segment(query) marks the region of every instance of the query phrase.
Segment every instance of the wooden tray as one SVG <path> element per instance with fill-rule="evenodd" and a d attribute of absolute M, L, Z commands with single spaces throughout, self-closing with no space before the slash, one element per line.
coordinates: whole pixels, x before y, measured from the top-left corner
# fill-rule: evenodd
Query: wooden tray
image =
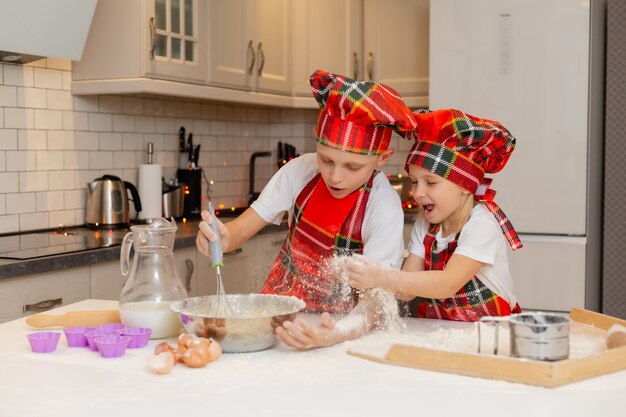
<path fill-rule="evenodd" d="M 348 354 L 365 359 L 381 363 L 417 368 L 427 370 L 522 383 L 546 387 L 555 387 L 621 370 L 626 368 L 626 346 L 609 350 L 598 354 L 581 358 L 549 362 L 498 356 L 452 352 L 399 344 L 393 344 L 383 358 L 348 349 Z M 626 321 L 591 311 L 575 308 L 570 313 L 570 320 L 607 330 L 615 323 L 626 326 Z"/>

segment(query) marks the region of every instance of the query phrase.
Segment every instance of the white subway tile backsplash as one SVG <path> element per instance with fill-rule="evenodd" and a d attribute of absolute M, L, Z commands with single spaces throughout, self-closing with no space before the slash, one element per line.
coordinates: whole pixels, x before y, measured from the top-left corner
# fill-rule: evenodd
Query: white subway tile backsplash
<path fill-rule="evenodd" d="M 99 133 L 95 132 L 90 132 L 76 131 L 74 141 L 76 150 L 99 150 Z"/>
<path fill-rule="evenodd" d="M 122 150 L 140 150 L 144 149 L 143 134 L 133 133 L 123 133 L 122 136 Z"/>
<path fill-rule="evenodd" d="M 118 96 L 111 96 L 106 95 L 100 96 L 99 107 L 99 112 L 104 113 L 122 113 L 122 97 Z"/>
<path fill-rule="evenodd" d="M 103 170 L 113 167 L 113 152 L 109 151 L 91 151 L 89 153 L 90 169 Z"/>
<path fill-rule="evenodd" d="M 6 152 L 2 151 L 0 151 L 0 172 L 2 172 L 6 171 Z"/>
<path fill-rule="evenodd" d="M 98 170 L 78 170 L 74 171 L 75 185 L 78 188 L 86 188 L 88 183 L 92 182 L 95 179 L 101 176 Z"/>
<path fill-rule="evenodd" d="M 42 130 L 18 130 L 18 148 L 21 150 L 42 150 L 46 149 L 47 143 L 47 138 L 46 131 Z"/>
<path fill-rule="evenodd" d="M 143 109 L 143 99 L 134 97 L 122 97 L 122 112 L 125 114 L 141 115 L 144 114 Z"/>
<path fill-rule="evenodd" d="M 76 209 L 78 210 L 74 210 L 75 215 L 75 219 L 74 224 L 77 225 L 82 225 L 86 223 L 85 218 L 85 214 L 86 210 L 82 209 Z"/>
<path fill-rule="evenodd" d="M 35 125 L 34 122 L 34 109 L 4 107 L 4 127 L 6 128 L 29 129 L 33 129 Z"/>
<path fill-rule="evenodd" d="M 120 168 L 133 168 L 137 167 L 134 152 L 123 151 L 119 152 L 113 152 L 113 168 L 119 169 Z"/>
<path fill-rule="evenodd" d="M 89 169 L 89 151 L 64 151 L 63 155 L 64 161 L 63 169 L 68 170 L 80 170 Z"/>
<path fill-rule="evenodd" d="M 292 125 L 289 123 L 285 124 L 274 124 L 270 125 L 270 136 L 274 138 L 284 138 L 289 139 L 293 136 L 292 129 Z"/>
<path fill-rule="evenodd" d="M 2 216 L 6 214 L 5 201 L 6 203 L 6 195 L 4 194 L 0 194 L 0 216 Z"/>
<path fill-rule="evenodd" d="M 112 116 L 109 114 L 89 113 L 88 117 L 89 123 L 89 130 L 92 131 L 108 132 L 112 131 Z"/>
<path fill-rule="evenodd" d="M 163 109 L 164 107 L 162 100 L 152 99 L 144 99 L 144 107 L 143 111 L 145 115 L 146 114 L 157 116 L 161 116 L 165 114 Z"/>
<path fill-rule="evenodd" d="M 60 110 L 72 110 L 73 106 L 73 101 L 71 93 L 69 91 L 57 90 L 41 90 L 46 92 L 48 107 L 49 109 Z"/>
<path fill-rule="evenodd" d="M 43 68 L 34 68 L 34 87 L 38 88 L 51 89 L 62 89 L 62 72 L 58 70 L 49 69 Z"/>
<path fill-rule="evenodd" d="M 48 191 L 44 192 L 40 192 L 36 193 L 36 211 L 40 212 L 43 211 L 49 212 L 48 211 L 60 210 L 64 209 L 64 196 L 63 191 Z"/>
<path fill-rule="evenodd" d="M 17 87 L 11 86 L 4 86 L 0 85 L 0 107 L 16 107 L 18 103 Z"/>
<path fill-rule="evenodd" d="M 155 117 L 147 116 L 135 116 L 135 132 L 151 133 L 155 133 L 156 129 L 156 121 Z"/>
<path fill-rule="evenodd" d="M 17 149 L 18 147 L 18 131 L 14 129 L 4 129 L 0 128 L 0 150 L 4 150 Z"/>
<path fill-rule="evenodd" d="M 0 218 L 0 233 L 8 233 L 15 232 L 20 230 L 15 226 L 19 224 L 19 215 L 2 215 Z"/>
<path fill-rule="evenodd" d="M 35 171 L 37 167 L 36 151 L 6 151 L 6 155 L 7 159 L 6 164 L 6 171 L 12 172 L 29 171 Z"/>
<path fill-rule="evenodd" d="M 62 129 L 62 111 L 58 110 L 49 110 L 35 109 L 35 129 Z"/>
<path fill-rule="evenodd" d="M 129 115 L 113 115 L 113 132 L 134 132 L 134 117 Z"/>
<path fill-rule="evenodd" d="M 26 87 L 17 87 L 17 96 L 18 100 L 17 107 L 31 108 L 44 109 L 47 107 L 46 90 L 36 88 Z"/>
<path fill-rule="evenodd" d="M 65 170 L 59 171 L 49 172 L 49 180 L 48 178 L 49 185 L 48 189 L 52 191 L 53 190 L 67 190 L 75 188 L 75 178 L 74 171 Z"/>
<path fill-rule="evenodd" d="M 58 58 L 52 58 L 48 57 L 47 59 L 46 57 L 46 68 L 51 69 L 55 69 L 67 71 L 71 71 L 71 60 L 64 59 Z"/>
<path fill-rule="evenodd" d="M 201 120 L 194 120 L 192 124 L 192 128 L 191 132 L 194 134 L 194 138 L 197 135 L 207 135 L 211 134 L 211 121 L 207 120 L 203 120 L 199 119 Z M 189 126 L 188 123 L 187 126 Z"/>
<path fill-rule="evenodd" d="M 201 107 L 199 103 L 197 102 L 191 102 L 187 101 L 182 103 L 182 108 L 184 113 L 186 117 L 197 118 L 201 117 Z"/>
<path fill-rule="evenodd" d="M 62 170 L 64 166 L 63 151 L 36 151 L 37 163 L 37 170 L 42 171 L 55 171 Z M 51 173 L 52 176 L 56 173 Z"/>
<path fill-rule="evenodd" d="M 65 91 L 70 91 L 71 89 L 71 85 L 72 79 L 71 72 L 63 72 L 62 77 L 62 89 Z"/>
<path fill-rule="evenodd" d="M 222 121 L 211 121 L 211 135 L 216 136 L 221 136 L 226 135 L 226 122 Z"/>
<path fill-rule="evenodd" d="M 122 133 L 107 133 L 103 132 L 101 134 L 100 132 L 99 150 L 122 150 Z"/>
<path fill-rule="evenodd" d="M 73 96 L 74 106 L 74 111 L 98 112 L 99 108 L 99 100 L 98 96 Z"/>
<path fill-rule="evenodd" d="M 0 193 L 5 193 L 20 192 L 18 180 L 19 178 L 19 173 L 9 172 L 0 172 Z"/>
<path fill-rule="evenodd" d="M 156 133 L 171 134 L 173 133 L 178 134 L 179 128 L 184 125 L 179 123 L 179 122 L 172 118 L 164 117 L 156 117 L 155 131 Z"/>
<path fill-rule="evenodd" d="M 49 222 L 47 227 L 50 228 L 60 227 L 67 226 L 71 226 L 75 225 L 75 210 L 65 210 L 61 211 L 49 211 Z"/>
<path fill-rule="evenodd" d="M 88 113 L 84 112 L 67 111 L 63 111 L 63 129 L 68 130 L 73 130 L 77 131 L 84 130 L 88 130 Z"/>
<path fill-rule="evenodd" d="M 69 150 L 74 149 L 74 132 L 67 130 L 52 130 L 48 132 L 47 139 L 47 146 L 49 150 Z"/>
<path fill-rule="evenodd" d="M 43 212 L 39 213 L 20 214 L 19 219 L 20 231 L 36 230 L 41 229 L 46 229 L 50 227 L 48 221 L 48 212 Z"/>
<path fill-rule="evenodd" d="M 36 211 L 36 193 L 11 193 L 6 195 L 6 214 L 13 214 L 32 213 Z"/>
<path fill-rule="evenodd" d="M 13 65 L 3 65 L 4 73 L 4 85 L 11 86 L 20 86 L 31 87 L 34 85 L 33 78 L 33 69 L 27 66 Z"/>
<path fill-rule="evenodd" d="M 25 192 L 48 191 L 48 172 L 39 172 L 36 171 L 32 172 L 19 172 L 19 192 Z"/>

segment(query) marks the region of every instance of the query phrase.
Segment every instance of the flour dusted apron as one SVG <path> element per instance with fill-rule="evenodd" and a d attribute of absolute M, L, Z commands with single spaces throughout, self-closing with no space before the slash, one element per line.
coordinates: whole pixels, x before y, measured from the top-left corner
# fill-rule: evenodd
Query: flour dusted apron
<path fill-rule="evenodd" d="M 297 197 L 288 235 L 260 293 L 296 296 L 305 301 L 309 311 L 347 312 L 353 308 L 357 299 L 356 291 L 350 289 L 346 292 L 347 285 L 338 285 L 331 272 L 330 263 L 334 255 L 350 255 L 363 252 L 361 229 L 367 203 L 376 171 L 364 186 L 342 199 L 333 198 L 319 173 L 303 189 Z"/>
<path fill-rule="evenodd" d="M 477 321 L 483 316 L 505 316 L 515 313 L 521 313 L 521 309 L 517 303 L 512 310 L 508 302 L 493 292 L 475 276 L 463 286 L 454 296 L 444 299 L 431 299 L 420 303 L 417 307 L 417 317 L 465 321 Z M 441 251 L 437 252 L 436 236 L 439 230 L 440 225 L 430 225 L 428 232 L 424 239 L 425 255 L 425 270 L 443 270 L 456 248 L 459 234 Z"/>

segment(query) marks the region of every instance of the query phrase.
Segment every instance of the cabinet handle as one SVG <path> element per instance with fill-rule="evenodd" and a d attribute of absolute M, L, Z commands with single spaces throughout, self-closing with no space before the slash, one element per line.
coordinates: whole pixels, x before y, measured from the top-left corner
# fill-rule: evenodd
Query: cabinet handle
<path fill-rule="evenodd" d="M 374 80 L 373 79 L 374 61 L 374 55 L 371 51 L 369 54 L 369 55 L 367 67 L 368 76 L 370 81 Z"/>
<path fill-rule="evenodd" d="M 256 58 L 255 53 L 253 46 L 253 42 L 254 41 L 250 40 L 248 46 L 248 60 L 249 64 L 248 69 L 249 76 L 253 74 L 253 70 Z"/>
<path fill-rule="evenodd" d="M 243 252 L 243 250 L 244 249 L 240 248 L 235 249 L 235 250 L 224 253 L 223 252 L 223 256 L 233 256 L 239 254 Z"/>
<path fill-rule="evenodd" d="M 358 80 L 359 70 L 359 65 L 358 54 L 359 53 L 355 52 L 353 54 L 354 61 L 353 59 L 353 74 L 354 74 L 353 78 L 354 80 Z"/>
<path fill-rule="evenodd" d="M 156 30 L 155 26 L 154 17 L 151 17 L 149 21 L 150 25 L 151 40 L 150 57 L 151 60 L 154 60 L 155 56 L 156 42 Z"/>
<path fill-rule="evenodd" d="M 265 59 L 264 51 L 262 49 L 262 43 L 259 43 L 258 46 L 257 54 L 259 57 L 259 65 L 257 74 L 260 76 L 262 75 L 262 71 L 264 67 Z"/>
<path fill-rule="evenodd" d="M 187 268 L 187 275 L 185 281 L 186 291 L 187 289 L 188 293 L 191 291 L 191 281 L 194 270 L 195 269 L 193 261 L 190 259 L 185 259 L 185 261 Z"/>
<path fill-rule="evenodd" d="M 58 305 L 64 304 L 62 297 L 57 299 L 53 299 L 41 301 L 34 304 L 29 304 L 23 305 L 23 313 L 30 312 L 41 312 L 49 310 Z"/>
<path fill-rule="evenodd" d="M 274 240 L 272 243 L 272 245 L 273 247 L 282 246 L 282 245 L 284 241 L 284 239 L 280 239 L 278 240 Z"/>

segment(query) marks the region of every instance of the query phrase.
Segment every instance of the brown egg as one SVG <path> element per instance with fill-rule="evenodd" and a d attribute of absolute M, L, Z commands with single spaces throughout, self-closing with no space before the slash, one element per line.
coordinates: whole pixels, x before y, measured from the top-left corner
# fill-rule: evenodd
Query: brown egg
<path fill-rule="evenodd" d="M 173 352 L 175 358 L 178 362 L 182 362 L 183 361 L 183 357 L 186 353 L 188 349 L 186 346 L 180 346 Z"/>
<path fill-rule="evenodd" d="M 221 357 L 222 351 L 220 344 L 216 341 L 212 339 L 208 339 L 210 343 L 208 347 L 209 355 L 210 359 L 209 362 L 212 362 L 217 360 Z"/>
<path fill-rule="evenodd" d="M 169 373 L 175 364 L 175 359 L 173 353 L 169 351 L 165 350 L 161 352 L 152 356 L 150 360 L 150 367 L 155 373 L 160 374 L 165 374 Z"/>
<path fill-rule="evenodd" d="M 210 357 L 209 350 L 205 347 L 200 345 L 195 347 L 189 348 L 182 357 L 184 362 L 187 366 L 196 368 L 205 366 L 210 362 Z"/>
<path fill-rule="evenodd" d="M 157 344 L 155 348 L 154 353 L 156 355 L 162 352 L 167 351 L 173 353 L 175 349 L 167 342 L 162 342 L 158 344 Z"/>
<path fill-rule="evenodd" d="M 190 343 L 194 338 L 195 340 L 196 336 L 184 333 L 179 336 L 177 340 L 178 346 L 187 346 L 188 348 L 188 343 Z"/>
<path fill-rule="evenodd" d="M 610 349 L 626 346 L 626 331 L 619 330 L 613 332 L 609 334 L 606 340 L 607 347 Z"/>

